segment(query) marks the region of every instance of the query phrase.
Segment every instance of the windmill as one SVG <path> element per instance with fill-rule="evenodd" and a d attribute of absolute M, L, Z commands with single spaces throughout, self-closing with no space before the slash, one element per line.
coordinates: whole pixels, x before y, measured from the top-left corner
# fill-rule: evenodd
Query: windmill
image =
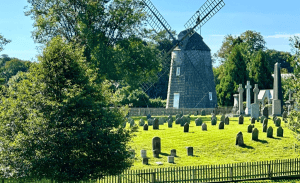
<path fill-rule="evenodd" d="M 150 0 L 141 0 L 144 4 L 144 10 L 148 15 L 148 23 L 156 32 L 167 31 L 171 38 L 174 46 L 164 55 L 163 59 L 166 59 L 171 53 L 171 66 L 168 68 L 170 73 L 169 78 L 167 98 L 167 104 L 166 108 L 213 108 L 217 106 L 217 101 L 212 65 L 210 49 L 203 41 L 202 36 L 196 32 L 226 4 L 221 0 L 207 0 L 193 16 L 189 19 L 185 25 L 185 29 L 178 36 L 178 40 L 171 32 L 171 27 L 155 7 Z M 146 93 L 153 85 L 153 83 L 142 83 L 142 88 Z M 160 79 L 166 72 L 158 76 Z"/>

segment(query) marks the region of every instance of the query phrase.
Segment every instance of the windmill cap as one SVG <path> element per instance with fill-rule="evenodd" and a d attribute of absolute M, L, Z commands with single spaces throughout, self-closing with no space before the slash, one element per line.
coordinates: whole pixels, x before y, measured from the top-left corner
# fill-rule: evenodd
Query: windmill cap
<path fill-rule="evenodd" d="M 196 50 L 207 51 L 211 51 L 209 47 L 204 43 L 203 38 L 201 35 L 196 32 L 190 37 L 188 37 L 184 39 L 181 46 L 180 44 L 180 49 L 187 50 Z M 179 33 L 178 38 L 179 40 L 183 38 L 188 32 L 188 30 L 185 30 Z"/>

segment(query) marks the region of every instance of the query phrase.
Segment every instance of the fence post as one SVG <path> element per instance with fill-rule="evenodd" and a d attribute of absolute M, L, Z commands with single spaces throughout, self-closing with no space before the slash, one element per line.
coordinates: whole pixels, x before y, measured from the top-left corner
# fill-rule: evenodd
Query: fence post
<path fill-rule="evenodd" d="M 230 170 L 230 176 L 232 182 L 233 180 L 233 167 L 231 165 Z"/>
<path fill-rule="evenodd" d="M 271 180 L 272 176 L 272 173 L 271 164 L 268 164 L 268 171 L 269 177 Z"/>
<path fill-rule="evenodd" d="M 157 173 L 154 172 L 150 175 L 152 175 L 152 183 L 156 183 L 156 178 L 155 174 Z"/>
<path fill-rule="evenodd" d="M 117 183 L 121 183 L 121 176 L 119 174 L 117 178 Z"/>

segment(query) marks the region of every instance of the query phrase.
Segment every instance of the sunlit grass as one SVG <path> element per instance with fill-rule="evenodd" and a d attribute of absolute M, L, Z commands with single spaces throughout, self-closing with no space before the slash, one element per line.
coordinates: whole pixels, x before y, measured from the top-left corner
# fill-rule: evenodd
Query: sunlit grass
<path fill-rule="evenodd" d="M 299 158 L 299 152 L 295 146 L 297 141 L 293 134 L 293 132 L 288 129 L 286 124 L 282 121 L 282 126 L 284 130 L 284 137 L 277 137 L 276 134 L 277 128 L 274 124 L 272 119 L 269 119 L 268 125 L 273 127 L 274 132 L 273 134 L 274 138 L 267 138 L 265 133 L 262 132 L 262 125 L 260 122 L 256 122 L 255 126 L 259 131 L 259 141 L 252 141 L 252 134 L 247 132 L 247 128 L 250 123 L 250 117 L 245 117 L 243 125 L 238 125 L 238 117 L 230 118 L 230 125 L 225 125 L 225 130 L 219 130 L 218 127 L 221 116 L 217 116 L 218 122 L 216 126 L 212 126 L 210 122 L 210 116 L 196 116 L 191 116 L 191 120 L 189 133 L 184 133 L 183 128 L 173 122 L 173 128 L 168 128 L 168 124 L 160 125 L 158 130 L 153 130 L 152 126 L 149 126 L 149 131 L 144 131 L 143 127 L 139 127 L 137 132 L 135 132 L 135 136 L 130 144 L 131 148 L 135 150 L 136 154 L 134 165 L 131 169 L 144 169 L 166 167 L 185 166 L 189 166 L 219 164 L 226 164 L 242 162 L 249 162 L 270 160 Z M 152 138 L 157 136 L 161 138 L 162 152 L 159 158 L 153 158 L 152 147 Z M 241 147 L 235 145 L 236 135 L 240 130 L 243 134 L 244 142 L 247 146 Z M 167 157 L 170 153 L 170 149 L 176 149 L 177 153 L 177 157 L 175 157 L 175 164 L 171 164 L 167 162 Z M 208 131 L 202 131 L 201 126 L 196 126 L 194 120 L 199 117 L 207 124 Z M 147 157 L 149 157 L 149 165 L 143 165 L 140 152 L 143 149 L 147 150 Z M 186 147 L 191 146 L 194 148 L 194 156 L 187 156 L 187 152 Z M 141 117 L 131 117 L 135 120 L 136 125 L 138 123 L 139 119 L 142 118 L 146 121 L 146 117 Z M 164 165 L 157 165 L 156 162 L 162 162 Z"/>

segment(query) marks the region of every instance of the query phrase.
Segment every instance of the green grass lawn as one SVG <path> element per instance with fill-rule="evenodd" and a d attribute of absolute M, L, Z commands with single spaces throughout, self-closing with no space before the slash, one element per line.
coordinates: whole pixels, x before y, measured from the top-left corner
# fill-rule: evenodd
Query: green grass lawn
<path fill-rule="evenodd" d="M 296 144 L 298 143 L 292 132 L 288 129 L 286 124 L 283 121 L 281 125 L 284 128 L 284 137 L 277 137 L 276 134 L 277 129 L 274 124 L 272 119 L 269 119 L 268 126 L 273 126 L 274 138 L 267 138 L 265 133 L 262 132 L 262 125 L 260 122 L 256 122 L 255 126 L 259 131 L 259 141 L 252 141 L 252 134 L 247 132 L 247 128 L 250 123 L 250 118 L 245 116 L 243 125 L 238 125 L 238 117 L 230 118 L 230 125 L 225 125 L 225 130 L 219 130 L 218 128 L 221 116 L 217 116 L 218 122 L 216 126 L 212 126 L 210 122 L 210 116 L 206 116 L 191 116 L 191 120 L 189 133 L 184 133 L 183 128 L 173 122 L 173 128 L 168 128 L 167 123 L 159 126 L 159 130 L 153 130 L 153 126 L 149 126 L 149 131 L 144 131 L 142 127 L 139 127 L 137 132 L 135 132 L 135 136 L 130 144 L 131 148 L 135 150 L 136 154 L 136 158 L 134 160 L 134 164 L 131 169 L 144 169 L 181 166 L 213 165 L 218 164 L 228 164 L 242 162 L 249 162 L 282 159 L 286 159 L 299 158 L 299 151 Z M 161 138 L 161 143 L 162 153 L 160 154 L 160 158 L 153 158 L 152 147 L 152 138 L 157 136 Z M 244 142 L 247 146 L 241 147 L 235 145 L 236 135 L 240 130 L 243 134 Z M 175 157 L 175 164 L 171 164 L 167 162 L 167 157 L 170 153 L 170 149 L 176 149 L 177 153 L 177 157 Z M 201 126 L 196 126 L 194 120 L 199 117 L 207 124 L 208 131 L 202 131 Z M 147 150 L 147 157 L 149 157 L 149 165 L 143 165 L 140 152 L 143 149 Z M 194 156 L 187 156 L 187 152 L 186 147 L 191 146 L 194 148 Z M 139 117 L 132 117 L 135 121 L 137 125 L 139 120 L 142 117 L 146 122 L 146 117 L 137 116 Z M 162 162 L 164 165 L 157 165 L 156 162 Z"/>

